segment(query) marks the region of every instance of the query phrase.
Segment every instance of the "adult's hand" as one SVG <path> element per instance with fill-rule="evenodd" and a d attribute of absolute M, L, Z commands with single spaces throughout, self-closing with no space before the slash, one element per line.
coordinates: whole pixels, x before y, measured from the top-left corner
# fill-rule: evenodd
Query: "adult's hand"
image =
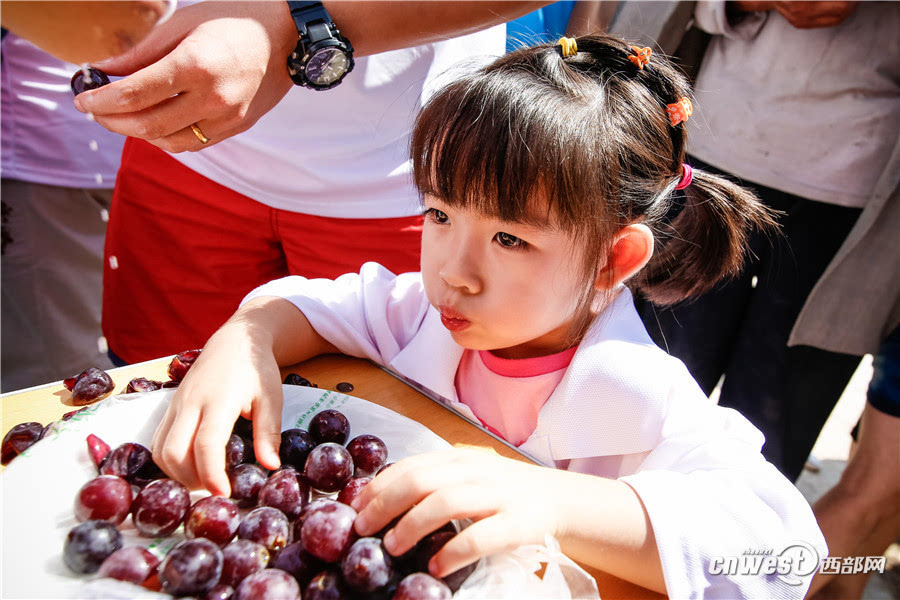
<path fill-rule="evenodd" d="M 739 10 L 746 12 L 776 10 L 796 28 L 803 29 L 833 27 L 839 25 L 857 9 L 858 1 L 769 1 L 739 1 L 734 3 Z"/>
<path fill-rule="evenodd" d="M 63 2 L 42 0 L 38 1 L 2 2 L 2 26 L 20 37 L 28 40 L 55 57 L 70 62 L 79 64 L 100 60 L 126 52 L 146 36 L 167 10 L 168 3 L 164 0 L 96 1 L 75 1 Z"/>
<path fill-rule="evenodd" d="M 145 40 L 128 53 L 96 65 L 110 75 L 130 75 L 123 79 L 77 96 L 74 105 L 82 112 L 91 113 L 96 121 L 113 132 L 144 139 L 170 153 L 205 148 L 190 127 L 193 123 L 211 140 L 210 145 L 246 130 L 280 101 L 292 86 L 286 67 L 286 58 L 296 45 L 297 33 L 285 2 L 219 1 L 212 0 L 178 9 L 170 20 L 156 28 Z"/>

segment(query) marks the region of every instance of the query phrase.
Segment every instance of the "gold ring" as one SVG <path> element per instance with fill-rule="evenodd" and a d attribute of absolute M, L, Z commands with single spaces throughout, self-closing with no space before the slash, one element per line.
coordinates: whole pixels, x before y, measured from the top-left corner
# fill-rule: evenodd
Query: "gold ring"
<path fill-rule="evenodd" d="M 211 140 L 205 136 L 198 126 L 195 124 L 191 124 L 190 127 L 193 132 L 198 139 L 202 144 L 206 144 Z"/>

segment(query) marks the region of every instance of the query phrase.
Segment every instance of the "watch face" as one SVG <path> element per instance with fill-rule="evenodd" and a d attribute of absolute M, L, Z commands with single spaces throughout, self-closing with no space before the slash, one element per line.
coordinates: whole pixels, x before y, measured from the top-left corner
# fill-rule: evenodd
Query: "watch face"
<path fill-rule="evenodd" d="M 341 50 L 337 48 L 325 48 L 316 52 L 309 60 L 306 66 L 306 76 L 314 85 L 329 85 L 339 80 L 347 71 L 349 64 L 347 55 Z"/>

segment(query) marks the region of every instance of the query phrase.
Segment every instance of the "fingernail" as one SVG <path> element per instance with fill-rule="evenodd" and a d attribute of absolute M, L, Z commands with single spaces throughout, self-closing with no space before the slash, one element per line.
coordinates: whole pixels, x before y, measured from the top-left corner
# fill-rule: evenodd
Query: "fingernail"
<path fill-rule="evenodd" d="M 77 96 L 76 96 L 74 100 L 74 105 L 77 110 L 83 113 L 86 112 L 82 104 L 81 98 Z"/>
<path fill-rule="evenodd" d="M 397 543 L 393 529 L 385 535 L 383 539 L 383 543 L 386 548 L 392 555 L 396 549 Z"/>
<path fill-rule="evenodd" d="M 429 560 L 428 566 L 428 570 L 431 575 L 435 577 L 440 577 L 437 562 L 434 558 Z"/>
<path fill-rule="evenodd" d="M 90 63 L 95 67 L 102 67 L 109 64 L 113 61 L 115 57 L 110 57 L 105 59 Z"/>
<path fill-rule="evenodd" d="M 368 524 L 367 519 L 360 515 L 355 518 L 355 528 L 360 534 L 364 534 L 368 529 Z"/>

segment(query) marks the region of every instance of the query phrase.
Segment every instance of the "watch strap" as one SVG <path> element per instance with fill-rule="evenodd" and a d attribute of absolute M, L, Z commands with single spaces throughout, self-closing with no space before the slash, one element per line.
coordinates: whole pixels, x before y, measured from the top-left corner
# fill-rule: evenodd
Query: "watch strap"
<path fill-rule="evenodd" d="M 320 1 L 315 1 L 287 0 L 291 16 L 297 28 L 298 34 L 301 38 L 309 36 L 308 25 L 319 21 L 326 25 L 331 21 L 330 16 Z"/>

